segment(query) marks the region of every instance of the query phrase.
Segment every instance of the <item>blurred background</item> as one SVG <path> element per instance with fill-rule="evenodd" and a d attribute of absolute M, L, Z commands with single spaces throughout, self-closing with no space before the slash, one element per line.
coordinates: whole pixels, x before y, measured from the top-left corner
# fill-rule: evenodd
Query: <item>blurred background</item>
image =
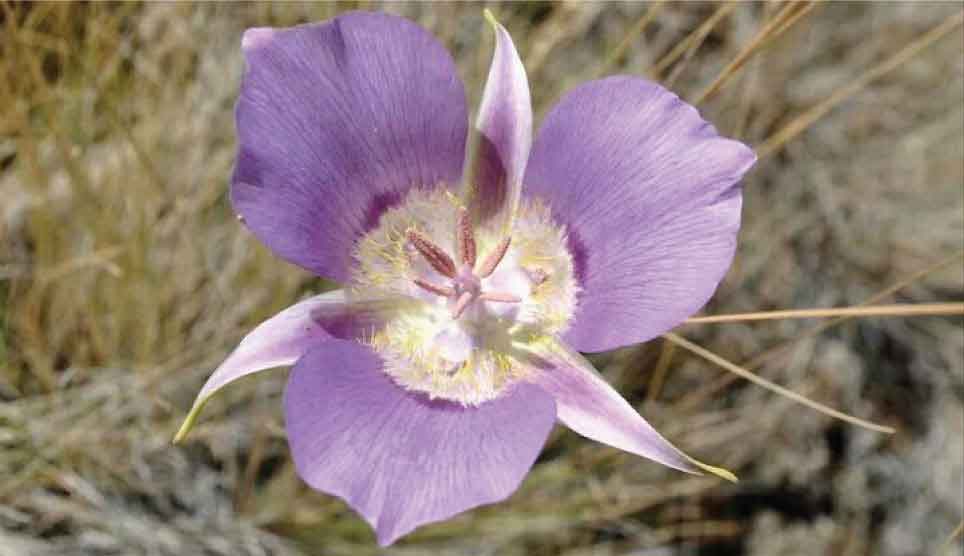
<path fill-rule="evenodd" d="M 241 70 L 240 35 L 249 26 L 282 26 L 328 18 L 348 8 L 382 9 L 412 18 L 431 30 L 453 53 L 475 106 L 493 47 L 480 4 L 358 4 L 0 3 L 0 555 L 361 555 L 381 553 L 368 527 L 340 501 L 308 490 L 295 476 L 284 437 L 280 401 L 286 370 L 268 372 L 235 384 L 211 401 L 189 441 L 175 448 L 170 441 L 206 376 L 254 325 L 308 293 L 332 287 L 275 258 L 235 221 L 225 195 L 236 149 L 232 115 Z M 676 333 L 803 395 L 862 418 L 896 428 L 895 435 L 872 432 L 829 417 L 755 386 L 664 340 L 592 358 L 605 375 L 660 431 L 695 456 L 738 472 L 740 484 L 682 474 L 586 440 L 558 426 L 535 468 L 511 499 L 417 531 L 384 553 L 462 555 L 811 556 L 960 554 L 961 540 L 950 540 L 964 513 L 964 324 L 960 317 L 930 316 L 683 325 Z M 964 300 L 964 44 L 960 3 L 489 3 L 514 37 L 529 74 L 538 119 L 567 88 L 601 75 L 625 73 L 657 79 L 698 107 L 724 133 L 756 147 L 761 160 L 745 181 L 744 223 L 735 264 L 705 314 L 777 309 Z"/>

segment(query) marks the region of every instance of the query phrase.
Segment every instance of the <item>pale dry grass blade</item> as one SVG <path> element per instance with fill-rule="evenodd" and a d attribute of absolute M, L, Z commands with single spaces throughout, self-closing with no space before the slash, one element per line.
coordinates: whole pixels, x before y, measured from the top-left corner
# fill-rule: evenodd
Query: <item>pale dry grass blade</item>
<path fill-rule="evenodd" d="M 860 427 L 879 432 L 891 434 L 895 432 L 894 428 L 873 423 L 847 414 L 815 401 L 765 379 L 719 356 L 714 353 L 683 338 L 673 333 L 667 333 L 662 337 L 738 376 L 796 402 L 809 407 L 824 414 Z"/>
<path fill-rule="evenodd" d="M 839 317 L 896 317 L 919 316 L 958 315 L 964 314 L 964 303 L 932 303 L 928 304 L 908 304 L 877 306 L 800 309 L 796 310 L 780 310 L 696 317 L 688 319 L 684 324 L 701 324 L 793 319 L 805 319 Z"/>
<path fill-rule="evenodd" d="M 123 248 L 118 245 L 100 249 L 92 253 L 74 258 L 47 270 L 40 271 L 36 278 L 39 284 L 45 284 L 56 281 L 86 268 L 93 267 L 102 269 L 117 279 L 123 275 L 122 269 L 112 261 L 122 254 Z"/>
<path fill-rule="evenodd" d="M 771 35 L 766 39 L 769 40 L 780 36 L 796 23 L 800 18 L 809 13 L 811 9 L 819 3 L 826 0 L 813 0 L 810 4 L 789 16 L 772 31 Z"/>
<path fill-rule="evenodd" d="M 646 398 L 646 402 L 652 402 L 657 399 L 665 382 L 666 377 L 675 352 L 676 345 L 671 342 L 663 342 L 661 349 L 660 355 L 653 370 L 647 389 Z"/>
<path fill-rule="evenodd" d="M 964 532 L 964 520 L 962 520 L 954 530 L 942 544 L 940 549 L 938 551 L 939 555 L 948 549 Z"/>
<path fill-rule="evenodd" d="M 777 151 L 786 143 L 804 131 L 838 105 L 863 89 L 871 83 L 902 65 L 939 40 L 961 26 L 964 21 L 964 10 L 938 25 L 906 46 L 886 60 L 871 68 L 833 93 L 824 100 L 796 117 L 767 139 L 755 149 L 759 158 L 767 157 Z"/>
<path fill-rule="evenodd" d="M 524 62 L 530 81 L 539 77 L 551 55 L 564 44 L 575 36 L 582 34 L 592 23 L 600 7 L 591 3 L 580 4 L 574 3 L 561 3 L 558 10 L 553 10 L 548 18 L 542 22 L 530 33 L 529 44 L 530 49 L 524 57 Z"/>
<path fill-rule="evenodd" d="M 766 350 L 747 361 L 743 366 L 748 369 L 754 370 L 775 359 L 786 352 L 799 342 L 816 336 L 826 330 L 855 317 L 849 316 L 840 316 L 829 321 L 821 323 L 785 342 Z M 931 265 L 881 290 L 854 307 L 864 307 L 872 305 L 886 299 L 902 289 L 934 273 L 939 271 L 964 258 L 964 249 Z M 680 402 L 680 406 L 685 408 L 696 407 L 724 388 L 736 381 L 737 377 L 727 374 L 722 375 L 719 379 L 688 395 Z"/>
<path fill-rule="evenodd" d="M 786 31 L 804 15 L 810 12 L 817 2 L 810 3 L 790 2 L 769 22 L 754 37 L 720 73 L 711 83 L 693 98 L 692 102 L 697 105 L 712 97 L 751 59 L 753 55 L 760 51 L 774 39 Z"/>
<path fill-rule="evenodd" d="M 727 2 L 720 5 L 712 15 L 684 39 L 675 45 L 673 49 L 654 64 L 646 73 L 653 78 L 657 78 L 668 68 L 683 56 L 683 61 L 679 64 L 678 69 L 674 70 L 674 75 L 678 75 L 685 64 L 692 57 L 719 22 L 728 15 L 738 6 L 738 2 Z"/>
<path fill-rule="evenodd" d="M 644 13 L 634 24 L 600 66 L 596 73 L 596 78 L 604 76 L 612 67 L 616 66 L 638 38 L 642 35 L 646 28 L 656 17 L 662 10 L 665 0 L 657 0 L 650 3 Z"/>

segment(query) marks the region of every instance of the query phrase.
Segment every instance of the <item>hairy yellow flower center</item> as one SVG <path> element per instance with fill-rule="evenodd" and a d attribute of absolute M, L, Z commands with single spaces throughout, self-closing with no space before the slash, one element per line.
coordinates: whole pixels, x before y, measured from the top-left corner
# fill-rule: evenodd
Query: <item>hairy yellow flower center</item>
<path fill-rule="evenodd" d="M 401 387 L 471 406 L 494 398 L 525 372 L 517 359 L 528 343 L 564 332 L 575 310 L 577 287 L 563 229 L 554 223 L 547 207 L 537 202 L 523 201 L 508 232 L 489 225 L 473 226 L 466 209 L 444 188 L 431 191 L 415 190 L 400 204 L 382 215 L 376 228 L 367 233 L 356 246 L 356 266 L 347 293 L 354 300 L 394 299 L 382 316 L 386 324 L 369 341 L 385 362 L 385 370 Z"/>

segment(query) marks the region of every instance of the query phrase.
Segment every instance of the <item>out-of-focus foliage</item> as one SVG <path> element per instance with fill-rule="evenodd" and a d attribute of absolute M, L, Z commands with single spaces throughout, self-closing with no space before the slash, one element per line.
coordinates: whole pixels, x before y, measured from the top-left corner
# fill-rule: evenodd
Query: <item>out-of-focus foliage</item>
<path fill-rule="evenodd" d="M 233 386 L 210 404 L 186 446 L 170 447 L 170 438 L 206 375 L 249 328 L 306 293 L 330 286 L 275 258 L 235 221 L 225 195 L 234 154 L 233 107 L 242 66 L 238 38 L 245 27 L 313 22 L 354 6 L 330 4 L 15 4 L 0 7 L 0 555 L 375 554 L 372 534 L 340 501 L 307 490 L 293 475 L 280 417 L 281 369 Z M 509 500 L 421 530 L 388 552 L 400 554 L 601 555 L 607 554 L 902 555 L 933 553 L 961 519 L 964 339 L 960 318 L 853 320 L 809 337 L 810 321 L 690 326 L 680 332 L 734 361 L 746 361 L 768 348 L 791 342 L 759 372 L 812 398 L 900 429 L 891 437 L 854 429 L 753 387 L 730 382 L 721 371 L 660 341 L 594 358 L 609 379 L 663 432 L 693 454 L 736 470 L 743 480 L 738 486 L 680 474 L 558 430 L 521 490 Z M 964 41 L 959 27 L 852 96 L 760 162 L 745 182 L 745 222 L 736 264 L 707 312 L 852 305 L 964 248 Z M 626 73 L 656 78 L 693 101 L 784 7 L 746 3 L 723 9 L 717 4 L 515 4 L 491 6 L 514 37 L 528 69 L 538 116 L 572 85 L 601 74 Z M 700 109 L 724 133 L 758 146 L 802 113 L 959 11 L 960 4 L 833 3 L 816 7 L 764 45 Z M 475 103 L 492 49 L 479 4 L 362 5 L 407 15 L 430 29 L 452 50 Z M 946 301 L 964 298 L 964 280 L 959 259 L 882 299 L 886 302 Z M 682 43 L 694 46 L 669 64 L 665 57 Z"/>

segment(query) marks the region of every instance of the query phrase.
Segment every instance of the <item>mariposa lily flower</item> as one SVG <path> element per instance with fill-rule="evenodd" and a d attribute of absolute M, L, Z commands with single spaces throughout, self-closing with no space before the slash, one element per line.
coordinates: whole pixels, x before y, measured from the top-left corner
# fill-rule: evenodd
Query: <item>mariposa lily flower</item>
<path fill-rule="evenodd" d="M 450 56 L 436 40 L 412 22 L 382 13 L 348 13 L 326 22 L 285 29 L 255 28 L 241 40 L 246 63 L 236 115 L 240 147 L 231 186 L 232 205 L 255 236 L 282 258 L 345 287 L 297 303 L 254 329 L 205 383 L 178 437 L 182 439 L 206 401 L 226 384 L 262 369 L 293 364 L 284 396 L 285 424 L 296 470 L 310 487 L 342 498 L 371 524 L 383 546 L 418 527 L 507 497 L 520 485 L 557 420 L 581 435 L 686 472 L 708 472 L 733 480 L 730 472 L 695 461 L 664 439 L 602 378 L 579 352 L 598 352 L 649 340 L 683 321 L 705 304 L 726 272 L 734 254 L 741 209 L 740 179 L 756 159 L 742 143 L 721 137 L 693 108 L 659 85 L 636 77 L 611 77 L 577 86 L 548 114 L 533 142 L 531 104 L 526 74 L 508 32 L 493 19 L 495 51 L 474 127 L 470 131 L 464 89 Z"/>

